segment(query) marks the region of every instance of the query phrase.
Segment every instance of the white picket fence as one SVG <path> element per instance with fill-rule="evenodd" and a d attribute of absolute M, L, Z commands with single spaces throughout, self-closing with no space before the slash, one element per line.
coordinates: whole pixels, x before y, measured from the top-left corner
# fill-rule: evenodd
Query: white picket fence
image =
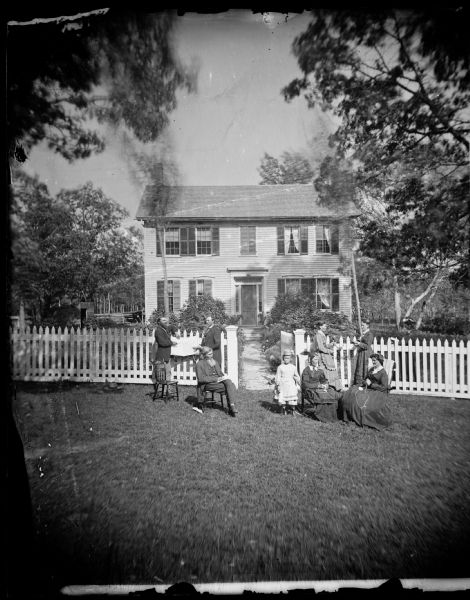
<path fill-rule="evenodd" d="M 469 341 L 452 342 L 444 341 L 408 340 L 395 338 L 381 339 L 374 338 L 372 347 L 374 351 L 395 362 L 395 366 L 391 384 L 395 393 L 406 393 L 433 396 L 442 396 L 460 398 L 470 398 L 470 382 Z M 335 361 L 345 388 L 349 386 L 351 380 L 354 361 L 354 338 L 338 339 L 338 348 L 335 354 Z M 294 330 L 294 341 L 298 367 L 301 372 L 305 366 L 307 357 L 300 353 L 309 349 L 312 341 L 303 329 Z"/>
<path fill-rule="evenodd" d="M 143 329 L 104 329 L 88 330 L 84 329 L 38 328 L 28 329 L 13 328 L 10 333 L 12 371 L 13 379 L 20 381 L 56 381 L 65 380 L 81 382 L 143 383 L 151 384 L 152 365 L 150 363 L 150 352 L 154 339 L 153 330 Z M 229 377 L 238 387 L 238 367 L 237 326 L 227 326 L 221 340 L 222 362 Z M 173 362 L 172 377 L 184 386 L 197 384 L 194 356 L 176 357 Z M 180 334 L 184 338 L 192 338 L 196 346 L 202 342 L 199 334 L 184 331 Z"/>

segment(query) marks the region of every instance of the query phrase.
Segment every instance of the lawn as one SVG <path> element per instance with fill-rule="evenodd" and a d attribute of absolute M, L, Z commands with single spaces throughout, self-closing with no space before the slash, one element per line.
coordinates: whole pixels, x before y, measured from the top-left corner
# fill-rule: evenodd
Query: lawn
<path fill-rule="evenodd" d="M 152 402 L 146 385 L 130 385 L 106 392 L 99 386 L 83 384 L 66 387 L 20 384 L 13 402 L 13 412 L 23 443 L 32 501 L 38 564 L 42 579 L 49 585 L 127 583 L 221 582 L 284 580 L 323 580 L 401 578 L 452 578 L 469 576 L 470 526 L 470 402 L 463 400 L 392 395 L 390 400 L 395 422 L 389 430 L 381 432 L 340 423 L 324 424 L 302 416 L 282 416 L 273 410 L 270 392 L 240 391 L 236 419 L 215 406 L 201 415 L 190 409 L 194 388 L 183 388 L 180 402 Z"/>

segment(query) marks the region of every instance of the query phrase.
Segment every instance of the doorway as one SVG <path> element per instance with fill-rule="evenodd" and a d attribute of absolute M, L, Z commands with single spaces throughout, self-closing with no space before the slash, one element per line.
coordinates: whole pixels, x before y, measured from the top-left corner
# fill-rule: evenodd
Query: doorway
<path fill-rule="evenodd" d="M 253 284 L 242 284 L 240 292 L 241 300 L 241 315 L 242 317 L 241 324 L 247 326 L 256 326 L 257 322 L 258 310 L 257 285 Z"/>

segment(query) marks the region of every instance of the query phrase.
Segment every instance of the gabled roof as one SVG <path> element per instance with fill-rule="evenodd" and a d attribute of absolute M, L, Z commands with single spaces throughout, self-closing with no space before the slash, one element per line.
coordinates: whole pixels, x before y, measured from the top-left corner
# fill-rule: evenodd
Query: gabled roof
<path fill-rule="evenodd" d="M 229 220 L 312 219 L 322 217 L 337 219 L 356 216 L 361 213 L 352 202 L 334 206 L 326 206 L 319 203 L 318 194 L 312 184 L 296 184 L 290 185 L 211 186 L 146 186 L 136 217 L 139 220 L 154 220 L 164 215 L 174 221 Z"/>

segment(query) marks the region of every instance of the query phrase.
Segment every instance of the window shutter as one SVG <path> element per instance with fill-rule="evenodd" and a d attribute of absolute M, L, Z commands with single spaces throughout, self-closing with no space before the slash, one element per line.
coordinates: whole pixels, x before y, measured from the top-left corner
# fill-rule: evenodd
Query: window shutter
<path fill-rule="evenodd" d="M 282 226 L 278 226 L 277 229 L 277 254 L 279 255 L 283 255 L 285 254 L 284 243 L 284 227 Z"/>
<path fill-rule="evenodd" d="M 180 255 L 183 256 L 187 256 L 189 251 L 188 244 L 188 228 L 184 227 L 185 228 L 180 228 Z"/>
<path fill-rule="evenodd" d="M 338 254 L 339 252 L 339 226 L 336 224 L 332 224 L 330 229 L 331 241 L 331 253 L 334 254 Z"/>
<path fill-rule="evenodd" d="M 300 254 L 308 254 L 308 226 L 303 225 L 301 226 L 300 227 Z"/>
<path fill-rule="evenodd" d="M 331 280 L 332 300 L 332 310 L 335 311 L 339 311 L 339 279 L 333 279 Z"/>
<path fill-rule="evenodd" d="M 323 237 L 324 239 L 323 225 L 315 225 L 315 233 L 316 249 L 316 253 L 320 253 L 324 252 L 323 247 Z"/>
<path fill-rule="evenodd" d="M 188 255 L 191 256 L 195 256 L 196 254 L 196 231 L 195 227 L 189 227 L 187 228 L 188 236 Z"/>
<path fill-rule="evenodd" d="M 285 293 L 285 280 L 283 279 L 278 279 L 278 295 L 286 294 Z"/>
<path fill-rule="evenodd" d="M 196 280 L 189 280 L 189 291 L 188 295 L 189 297 L 194 296 L 196 296 Z"/>
<path fill-rule="evenodd" d="M 212 255 L 219 255 L 220 251 L 219 250 L 219 228 L 217 227 L 212 227 Z"/>
<path fill-rule="evenodd" d="M 204 280 L 203 283 L 203 293 L 207 295 L 212 296 L 212 280 Z"/>
<path fill-rule="evenodd" d="M 156 228 L 156 256 L 160 256 L 162 255 L 161 250 L 161 238 L 160 233 L 158 228 Z"/>
<path fill-rule="evenodd" d="M 249 246 L 249 250 L 250 254 L 256 254 L 256 226 L 251 226 L 250 229 Z"/>
<path fill-rule="evenodd" d="M 164 306 L 164 281 L 157 281 L 157 308 L 163 308 Z"/>
<path fill-rule="evenodd" d="M 173 283 L 173 310 L 180 310 L 181 306 L 181 295 L 180 291 L 181 289 L 181 285 L 179 280 L 174 280 Z"/>

